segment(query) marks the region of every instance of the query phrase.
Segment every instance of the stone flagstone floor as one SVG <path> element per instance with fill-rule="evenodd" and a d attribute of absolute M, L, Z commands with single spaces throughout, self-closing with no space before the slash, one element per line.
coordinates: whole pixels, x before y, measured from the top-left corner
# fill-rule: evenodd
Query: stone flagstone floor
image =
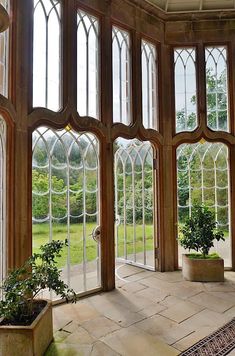
<path fill-rule="evenodd" d="M 235 317 L 235 272 L 225 272 L 225 283 L 194 283 L 183 280 L 180 271 L 163 273 L 146 271 L 132 266 L 120 265 L 117 270 L 116 290 L 106 293 L 102 293 L 79 300 L 76 304 L 66 304 L 55 306 L 53 310 L 54 324 L 54 340 L 45 356 L 114 356 L 118 355 L 129 356 L 165 356 L 176 355 Z M 234 351 L 229 354 L 235 355 Z"/>

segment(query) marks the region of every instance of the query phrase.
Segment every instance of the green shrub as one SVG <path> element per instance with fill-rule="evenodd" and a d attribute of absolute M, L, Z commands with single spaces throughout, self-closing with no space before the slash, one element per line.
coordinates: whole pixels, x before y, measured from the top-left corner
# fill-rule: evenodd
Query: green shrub
<path fill-rule="evenodd" d="M 208 256 L 210 248 L 214 246 L 214 240 L 220 241 L 221 240 L 225 241 L 223 231 L 216 230 L 217 223 L 216 223 L 214 214 L 205 206 L 195 206 L 192 210 L 191 217 L 187 219 L 184 225 L 181 229 L 182 236 L 179 239 L 180 245 L 186 249 L 199 251 L 205 259 L 207 255 Z"/>
<path fill-rule="evenodd" d="M 68 241 L 54 241 L 54 240 L 40 247 L 41 253 L 35 253 L 26 261 L 24 265 L 10 272 L 1 287 L 4 297 L 2 301 L 0 301 L 0 316 L 4 318 L 4 323 L 18 325 L 28 325 L 33 321 L 35 314 L 35 309 L 38 309 L 38 303 L 35 303 L 35 299 L 41 291 L 47 288 L 68 301 L 76 302 L 76 295 L 73 289 L 70 289 L 60 278 L 60 271 L 57 266 L 56 258 L 60 257 L 60 253 L 65 244 L 66 246 Z"/>

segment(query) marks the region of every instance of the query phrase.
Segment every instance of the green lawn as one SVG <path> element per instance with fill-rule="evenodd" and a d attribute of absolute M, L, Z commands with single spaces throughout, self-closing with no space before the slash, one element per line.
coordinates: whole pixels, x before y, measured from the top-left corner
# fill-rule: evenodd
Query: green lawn
<path fill-rule="evenodd" d="M 70 248 L 66 247 L 64 248 L 58 261 L 58 267 L 64 267 L 67 263 L 68 251 L 70 254 L 71 265 L 81 264 L 83 262 L 84 244 L 82 236 L 83 236 L 83 224 L 70 224 Z M 33 252 L 39 252 L 39 247 L 49 241 L 49 224 L 33 224 Z M 96 224 L 92 223 L 88 223 L 86 226 L 86 260 L 89 261 L 95 260 L 97 256 L 97 243 L 91 238 L 91 233 Z M 55 240 L 64 240 L 68 238 L 67 225 L 63 224 L 53 224 L 53 231 L 52 238 Z M 136 225 L 136 253 L 143 251 L 143 240 L 142 235 L 143 231 L 141 225 Z M 127 254 L 133 253 L 133 227 L 127 225 L 127 235 L 126 240 L 127 250 Z M 153 250 L 153 229 L 151 225 L 146 225 L 146 250 Z M 124 253 L 124 230 L 123 226 L 119 226 L 119 242 L 118 255 L 121 257 Z"/>

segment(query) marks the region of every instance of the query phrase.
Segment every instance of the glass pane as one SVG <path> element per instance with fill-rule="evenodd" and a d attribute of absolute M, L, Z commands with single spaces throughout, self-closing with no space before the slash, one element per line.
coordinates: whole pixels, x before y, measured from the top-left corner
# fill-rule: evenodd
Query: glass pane
<path fill-rule="evenodd" d="M 57 131 L 42 127 L 33 132 L 33 156 L 32 169 L 33 179 L 32 183 L 33 189 L 33 251 L 37 253 L 39 246 L 53 239 L 58 240 L 68 239 L 69 246 L 65 248 L 59 261 L 59 266 L 62 270 L 63 280 L 78 292 L 83 292 L 100 286 L 99 249 L 99 243 L 92 238 L 91 234 L 93 230 L 99 223 L 99 145 L 95 135 L 88 133 L 79 134 L 71 129 Z"/>
<path fill-rule="evenodd" d="M 207 96 L 207 119 L 208 127 L 216 131 L 220 130 L 223 131 L 229 131 L 228 106 L 228 95 L 227 72 L 227 51 L 226 47 L 209 47 L 205 49 L 206 63 L 206 74 Z"/>
<path fill-rule="evenodd" d="M 127 32 L 116 27 L 113 27 L 113 34 L 112 32 L 113 40 L 112 46 L 113 52 L 113 122 L 119 122 L 125 124 L 130 124 L 131 119 L 130 108 L 130 40 L 129 35 Z"/>
<path fill-rule="evenodd" d="M 120 138 L 114 143 L 115 157 L 115 225 L 116 247 L 116 257 L 127 262 L 138 265 L 154 269 L 155 265 L 154 256 L 154 238 L 155 234 L 154 230 L 153 171 L 153 148 L 149 142 L 142 142 L 136 139 L 132 140 L 127 140 Z"/>
<path fill-rule="evenodd" d="M 89 14 L 79 10 L 77 20 L 77 109 L 80 116 L 89 116 L 98 119 L 99 117 L 99 46 L 99 24 L 97 19 Z"/>
<path fill-rule="evenodd" d="M 196 79 L 195 54 L 195 48 L 184 48 L 182 49 L 175 49 L 174 53 L 175 73 L 175 102 L 176 124 L 176 132 L 189 131 L 193 131 L 197 126 L 197 102 Z"/>
<path fill-rule="evenodd" d="M 8 58 L 9 38 L 9 32 L 8 30 L 1 33 L 0 34 L 0 94 L 1 94 L 7 97 L 8 95 Z M 5 8 L 8 12 L 9 6 L 9 1 L 7 0 L 1 0 L 0 2 Z"/>
<path fill-rule="evenodd" d="M 6 271 L 6 256 L 7 252 L 6 247 L 6 126 L 4 121 L 0 116 L 0 251 L 1 249 L 0 258 L 0 283 L 4 279 Z M 0 289 L 0 300 L 2 297 L 2 292 Z"/>
<path fill-rule="evenodd" d="M 231 247 L 230 228 L 229 205 L 229 174 L 228 151 L 227 146 L 221 143 L 214 143 L 204 142 L 206 143 L 184 144 L 177 149 L 178 185 L 178 225 L 180 234 L 180 227 L 191 214 L 193 205 L 205 205 L 215 213 L 215 219 L 218 223 L 218 227 L 223 230 L 226 240 L 221 242 L 214 241 L 215 248 L 210 251 L 216 251 L 224 259 L 226 267 L 231 267 Z M 180 246 L 179 256 L 181 265 L 181 254 L 184 250 Z"/>
<path fill-rule="evenodd" d="M 143 120 L 143 124 L 145 128 L 157 129 L 157 55 L 155 46 L 149 42 L 142 40 L 142 102 Z"/>
<path fill-rule="evenodd" d="M 61 7 L 60 0 L 34 0 L 34 27 L 33 50 L 33 107 L 45 107 L 52 110 L 57 111 L 60 109 L 61 96 L 60 93 L 61 65 Z"/>

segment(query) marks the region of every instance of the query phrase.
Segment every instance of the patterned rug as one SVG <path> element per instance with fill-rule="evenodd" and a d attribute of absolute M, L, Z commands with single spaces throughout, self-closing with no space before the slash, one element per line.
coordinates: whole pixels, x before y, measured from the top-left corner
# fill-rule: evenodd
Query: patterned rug
<path fill-rule="evenodd" d="M 226 324 L 213 333 L 198 342 L 186 350 L 181 353 L 180 356 L 200 356 L 198 355 L 205 356 L 205 355 L 212 356 L 224 356 L 229 354 L 235 347 L 235 317 L 230 322 Z"/>

